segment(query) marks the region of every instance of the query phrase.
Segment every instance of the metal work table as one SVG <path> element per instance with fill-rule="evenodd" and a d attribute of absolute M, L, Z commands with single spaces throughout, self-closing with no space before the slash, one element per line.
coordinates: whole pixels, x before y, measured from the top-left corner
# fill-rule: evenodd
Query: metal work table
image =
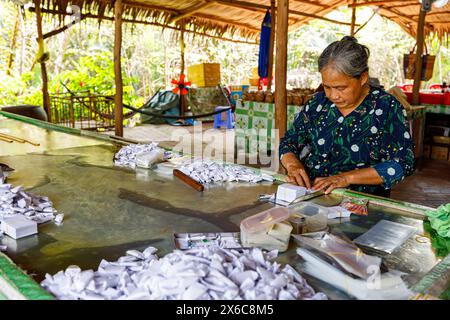
<path fill-rule="evenodd" d="M 104 137 L 83 137 L 81 132 L 71 129 L 70 134 L 58 132 L 61 128 L 18 116 L 2 113 L 12 119 L 0 116 L 0 131 L 41 143 L 39 147 L 24 144 L 0 142 L 0 160 L 17 170 L 7 181 L 15 186 L 22 185 L 29 192 L 49 197 L 58 211 L 65 214 L 64 222 L 60 227 L 51 222 L 38 226 L 39 234 L 21 239 L 16 241 L 6 236 L 1 241 L 8 246 L 6 254 L 17 266 L 28 273 L 35 281 L 40 282 L 47 273 L 53 274 L 71 265 L 77 265 L 84 269 L 96 269 L 102 259 L 114 260 L 123 255 L 127 249 L 142 250 L 151 245 L 158 248 L 158 255 L 162 256 L 174 249 L 173 233 L 239 231 L 239 224 L 242 219 L 272 206 L 272 204 L 257 202 L 258 194 L 275 193 L 277 185 L 268 183 L 255 184 L 233 183 L 212 186 L 200 193 L 182 183 L 170 174 L 141 169 L 135 170 L 115 167 L 112 160 L 114 153 L 122 146 Z M 448 287 L 450 279 L 450 262 L 437 257 L 423 229 L 423 214 L 427 208 L 382 198 L 371 198 L 368 217 L 353 216 L 345 221 L 330 221 L 330 229 L 342 232 L 352 239 L 365 232 L 382 218 L 417 227 L 417 232 L 401 248 L 384 259 L 387 266 L 408 273 L 405 279 L 409 286 L 415 285 L 418 291 L 438 295 Z M 312 286 L 335 299 L 347 299 L 351 297 L 318 280 L 305 276 Z M 296 245 L 292 241 L 289 250 L 278 257 L 279 262 L 288 263 L 301 272 L 302 260 L 295 252 Z M 310 201 L 327 206 L 336 205 L 342 200 L 343 193 L 352 196 L 356 194 L 340 190 L 331 195 L 315 198 Z M 3 273 L 0 253 L 0 278 Z"/>

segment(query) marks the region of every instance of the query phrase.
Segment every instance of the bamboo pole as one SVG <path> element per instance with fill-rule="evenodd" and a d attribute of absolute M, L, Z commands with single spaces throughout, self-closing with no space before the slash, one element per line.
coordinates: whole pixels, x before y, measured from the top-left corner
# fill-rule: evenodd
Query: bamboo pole
<path fill-rule="evenodd" d="M 276 21 L 276 11 L 275 0 L 271 0 L 271 28 L 270 41 L 269 54 L 268 69 L 267 90 L 271 91 L 272 85 L 273 70 L 274 48 L 275 41 Z"/>
<path fill-rule="evenodd" d="M 415 54 L 415 70 L 414 81 L 413 92 L 412 105 L 419 105 L 419 92 L 421 83 L 422 67 L 422 57 L 424 42 L 424 30 L 426 14 L 426 11 L 422 10 L 422 7 L 420 7 L 420 12 L 418 25 L 417 32 L 417 50 Z"/>
<path fill-rule="evenodd" d="M 171 22 L 176 22 L 189 17 L 193 15 L 195 13 L 202 10 L 207 8 L 215 4 L 215 1 L 209 1 L 211 2 L 206 2 L 201 4 L 201 5 L 194 6 L 188 9 L 182 13 L 176 16 L 171 19 Z"/>
<path fill-rule="evenodd" d="M 114 48 L 114 62 L 115 84 L 115 135 L 118 136 L 123 137 L 123 87 L 121 69 L 121 54 L 122 32 L 122 0 L 116 0 L 114 4 L 115 37 Z"/>
<path fill-rule="evenodd" d="M 278 129 L 280 138 L 285 135 L 287 123 L 287 92 L 286 88 L 287 76 L 287 55 L 288 33 L 288 18 L 289 14 L 288 12 L 289 0 L 277 0 L 276 31 L 276 66 L 275 89 L 275 129 Z"/>
<path fill-rule="evenodd" d="M 355 32 L 356 15 L 356 8 L 354 5 L 352 8 L 352 15 L 351 19 L 350 34 L 352 36 L 354 36 Z M 356 0 L 353 0 L 353 4 L 356 4 Z"/>
<path fill-rule="evenodd" d="M 48 90 L 48 78 L 46 66 L 44 59 L 40 62 L 41 70 L 42 82 L 43 102 L 43 106 L 48 118 L 48 122 L 51 122 L 50 105 L 50 100 Z M 43 33 L 42 26 L 42 18 L 40 4 L 41 6 L 41 0 L 34 0 L 34 4 L 36 9 L 37 31 L 38 35 L 38 43 L 40 48 L 44 47 Z"/>

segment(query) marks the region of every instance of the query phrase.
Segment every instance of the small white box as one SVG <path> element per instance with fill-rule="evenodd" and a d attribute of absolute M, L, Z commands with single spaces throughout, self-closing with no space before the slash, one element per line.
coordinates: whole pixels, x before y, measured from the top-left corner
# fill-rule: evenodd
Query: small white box
<path fill-rule="evenodd" d="M 25 237 L 30 235 L 37 234 L 37 223 L 34 221 L 28 219 L 21 215 L 17 215 L 12 217 L 4 218 L 1 224 L 1 228 L 4 233 L 12 238 L 17 239 Z"/>
<path fill-rule="evenodd" d="M 286 183 L 279 186 L 278 187 L 276 196 L 277 200 L 288 201 L 286 202 L 291 202 L 298 198 L 298 197 L 303 196 L 307 193 L 307 188 L 287 183 Z"/>

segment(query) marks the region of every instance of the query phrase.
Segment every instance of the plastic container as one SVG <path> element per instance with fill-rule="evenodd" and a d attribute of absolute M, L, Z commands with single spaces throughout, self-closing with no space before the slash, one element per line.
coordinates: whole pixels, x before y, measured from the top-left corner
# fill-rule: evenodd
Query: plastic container
<path fill-rule="evenodd" d="M 267 250 L 277 250 L 281 252 L 286 251 L 288 247 L 292 226 L 286 221 L 292 213 L 290 209 L 282 207 L 278 207 L 270 209 L 249 217 L 243 220 L 240 225 L 241 235 L 241 242 L 244 247 L 260 247 Z"/>
<path fill-rule="evenodd" d="M 304 232 L 314 232 L 324 230 L 327 228 L 328 215 L 329 211 L 327 208 L 313 203 L 304 202 L 296 205 L 290 208 L 296 213 L 302 215 L 305 219 L 305 223 Z"/>
<path fill-rule="evenodd" d="M 306 232 L 306 218 L 302 215 L 295 213 L 289 217 L 288 221 L 293 227 L 292 235 L 293 234 L 302 234 Z"/>

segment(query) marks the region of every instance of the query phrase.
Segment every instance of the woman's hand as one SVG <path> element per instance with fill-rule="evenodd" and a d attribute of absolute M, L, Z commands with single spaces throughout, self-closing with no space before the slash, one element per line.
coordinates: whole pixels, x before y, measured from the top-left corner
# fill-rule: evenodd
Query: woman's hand
<path fill-rule="evenodd" d="M 288 153 L 283 156 L 282 161 L 283 166 L 287 169 L 287 182 L 308 188 L 311 188 L 311 184 L 307 173 L 303 165 L 293 153 Z"/>
<path fill-rule="evenodd" d="M 338 188 L 343 188 L 347 187 L 351 184 L 350 182 L 349 175 L 343 174 L 340 174 L 332 176 L 315 178 L 314 182 L 313 187 L 314 190 L 324 190 L 324 194 L 329 194 L 333 189 Z"/>
<path fill-rule="evenodd" d="M 301 164 L 299 165 L 293 165 L 288 168 L 287 176 L 287 182 L 299 185 L 299 186 L 303 186 L 309 189 L 311 188 L 311 184 L 307 173 L 303 165 Z"/>

